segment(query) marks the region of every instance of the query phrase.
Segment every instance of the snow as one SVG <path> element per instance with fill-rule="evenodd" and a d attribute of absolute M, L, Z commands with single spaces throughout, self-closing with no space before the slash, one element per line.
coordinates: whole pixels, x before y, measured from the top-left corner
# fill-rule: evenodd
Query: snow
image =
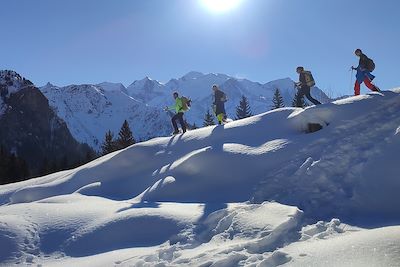
<path fill-rule="evenodd" d="M 266 84 L 262 84 L 244 79 L 239 79 L 223 74 L 215 74 L 213 73 L 205 74 L 193 71 L 178 79 L 173 79 L 165 84 L 146 78 L 140 81 L 135 82 L 127 88 L 129 95 L 153 107 L 161 107 L 168 106 L 173 101 L 172 94 L 175 91 L 192 99 L 192 105 L 190 111 L 185 114 L 188 122 L 202 125 L 204 116 L 212 104 L 212 85 L 217 84 L 227 95 L 228 99 L 226 106 L 228 117 L 235 118 L 236 114 L 236 108 L 243 94 L 248 98 L 253 114 L 259 114 L 267 111 L 271 109 L 273 95 L 276 89 L 279 89 L 287 107 L 290 106 L 296 91 L 293 86 L 294 82 L 289 78 L 272 81 Z M 315 97 L 325 103 L 331 100 L 319 89 L 315 87 L 311 92 Z"/>
<path fill-rule="evenodd" d="M 0 100 L 0 117 L 5 113 L 8 107 L 5 102 L 5 98 L 6 99 L 11 96 L 10 95 L 15 93 L 24 88 L 29 87 L 29 85 L 25 85 L 25 82 L 21 76 L 14 71 L 8 70 L 0 70 L 0 93 L 1 91 Z M 6 93 L 4 93 L 2 87 L 6 88 Z"/>
<path fill-rule="evenodd" d="M 400 148 L 400 89 L 353 97 L 306 109 L 283 108 L 220 126 L 211 126 L 170 137 L 162 137 L 143 142 L 105 156 L 78 168 L 0 187 L 0 247 L 0 264 L 59 266 L 339 266 L 398 266 L 400 261 L 400 209 L 398 152 Z M 309 123 L 319 123 L 323 128 L 317 132 L 307 133 Z"/>
<path fill-rule="evenodd" d="M 247 96 L 254 114 L 260 114 L 271 109 L 273 92 L 279 88 L 287 106 L 290 106 L 295 93 L 293 86 L 293 81 L 288 78 L 270 82 L 266 84 L 262 84 L 243 79 L 238 79 L 222 74 L 206 74 L 192 71 L 178 79 L 171 79 L 166 85 L 148 77 L 134 82 L 126 88 L 120 83 L 105 82 L 95 85 L 74 85 L 63 87 L 58 87 L 49 83 L 45 86 L 40 88 L 44 95 L 49 99 L 49 103 L 59 117 L 65 121 L 75 139 L 82 143 L 86 143 L 96 150 L 99 151 L 106 132 L 110 130 L 117 134 L 124 120 L 127 119 L 133 131 L 134 137 L 140 140 L 147 140 L 154 137 L 166 135 L 172 131 L 169 115 L 162 110 L 166 106 L 171 106 L 174 102 L 172 92 L 176 91 L 192 99 L 191 110 L 184 115 L 189 124 L 202 125 L 205 113 L 211 109 L 212 99 L 212 85 L 217 84 L 226 92 L 229 100 L 226 105 L 228 116 L 234 119 L 236 108 L 242 96 Z M 312 94 L 325 103 L 331 101 L 320 89 L 314 88 Z"/>
<path fill-rule="evenodd" d="M 159 108 L 153 108 L 146 105 L 127 95 L 125 87 L 121 84 L 106 83 L 102 83 L 98 85 L 73 85 L 65 87 L 59 87 L 51 85 L 47 85 L 41 88 L 42 93 L 49 99 L 50 106 L 54 109 L 58 116 L 64 120 L 75 139 L 82 143 L 87 143 L 96 150 L 99 151 L 104 140 L 105 133 L 110 130 L 114 133 L 114 137 L 116 137 L 124 121 L 127 120 L 133 133 L 135 139 L 138 141 L 156 136 L 158 134 L 165 135 L 171 131 L 170 120 L 169 116 Z"/>

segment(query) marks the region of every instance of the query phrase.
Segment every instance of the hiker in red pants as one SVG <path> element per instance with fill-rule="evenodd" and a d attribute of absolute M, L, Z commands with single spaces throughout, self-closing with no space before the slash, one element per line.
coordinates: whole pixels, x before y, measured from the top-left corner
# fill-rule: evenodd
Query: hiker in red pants
<path fill-rule="evenodd" d="M 354 54 L 360 58 L 358 68 L 352 67 L 353 70 L 357 70 L 355 86 L 354 87 L 354 94 L 359 96 L 360 92 L 360 85 L 364 82 L 365 84 L 370 90 L 379 92 L 380 91 L 378 87 L 371 83 L 375 76 L 370 73 L 375 69 L 375 65 L 373 61 L 364 54 L 362 53 L 361 49 L 356 49 Z"/>

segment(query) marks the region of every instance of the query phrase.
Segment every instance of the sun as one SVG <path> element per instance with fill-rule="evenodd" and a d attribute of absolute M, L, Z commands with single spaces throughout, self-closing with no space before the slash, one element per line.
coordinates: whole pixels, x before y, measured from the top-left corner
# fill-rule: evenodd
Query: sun
<path fill-rule="evenodd" d="M 202 0 L 203 4 L 211 11 L 213 12 L 220 13 L 228 11 L 233 9 L 239 6 L 239 4 L 243 1 L 241 0 Z"/>

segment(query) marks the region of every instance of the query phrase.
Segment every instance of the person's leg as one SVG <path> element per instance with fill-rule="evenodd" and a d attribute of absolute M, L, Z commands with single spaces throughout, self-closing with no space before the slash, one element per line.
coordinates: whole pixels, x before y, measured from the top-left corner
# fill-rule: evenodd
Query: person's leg
<path fill-rule="evenodd" d="M 360 95 L 360 82 L 359 84 L 358 80 L 355 81 L 354 90 L 354 94 L 355 96 Z"/>
<path fill-rule="evenodd" d="M 181 126 L 183 133 L 187 132 L 186 131 L 186 125 L 183 118 L 184 113 L 182 112 L 180 112 L 176 115 L 178 115 L 179 122 Z"/>
<path fill-rule="evenodd" d="M 302 87 L 298 90 L 297 94 L 296 103 L 300 103 L 302 102 L 301 99 L 304 98 L 305 93 L 305 89 Z M 300 106 L 295 106 L 298 107 L 303 108 Z"/>
<path fill-rule="evenodd" d="M 178 119 L 178 114 L 180 113 L 176 114 L 171 118 L 173 119 L 171 119 L 174 130 L 174 133 L 180 132 L 179 131 L 176 120 Z"/>
<path fill-rule="evenodd" d="M 310 100 L 314 105 L 320 105 L 321 103 L 317 100 L 312 97 L 310 93 L 310 90 L 308 90 L 305 95 L 309 101 Z"/>
<path fill-rule="evenodd" d="M 224 116 L 224 115 L 225 114 L 221 113 L 217 115 L 218 124 L 222 124 Z"/>
<path fill-rule="evenodd" d="M 373 85 L 368 77 L 367 76 L 364 80 L 365 85 L 371 90 L 374 91 L 380 91 L 375 87 L 377 86 Z"/>

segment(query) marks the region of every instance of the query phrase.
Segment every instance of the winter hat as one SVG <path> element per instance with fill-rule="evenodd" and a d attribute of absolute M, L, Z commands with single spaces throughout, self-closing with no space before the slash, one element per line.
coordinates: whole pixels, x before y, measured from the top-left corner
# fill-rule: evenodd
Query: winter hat
<path fill-rule="evenodd" d="M 362 50 L 358 48 L 359 49 L 356 49 L 354 53 L 357 54 L 358 53 L 362 53 Z"/>

